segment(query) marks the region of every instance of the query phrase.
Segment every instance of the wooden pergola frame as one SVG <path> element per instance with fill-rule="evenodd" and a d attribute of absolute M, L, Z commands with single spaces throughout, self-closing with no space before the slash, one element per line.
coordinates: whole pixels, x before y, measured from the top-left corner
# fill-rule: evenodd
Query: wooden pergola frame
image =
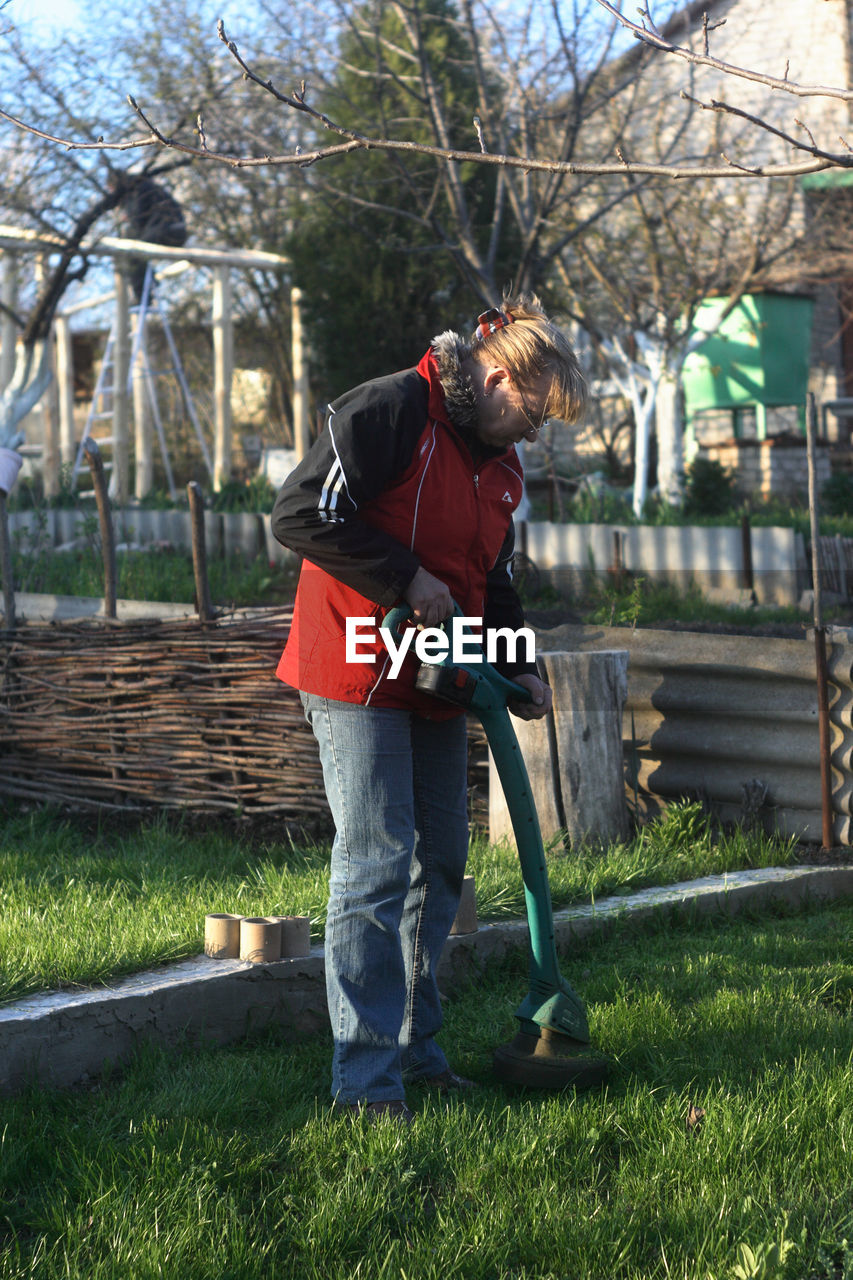
<path fill-rule="evenodd" d="M 130 445 L 130 405 L 127 390 L 131 342 L 128 270 L 131 258 L 171 263 L 174 267 L 211 267 L 213 271 L 212 336 L 213 345 L 214 463 L 213 488 L 218 491 L 229 479 L 232 455 L 232 422 L 231 393 L 234 365 L 231 271 L 258 269 L 285 272 L 290 269 L 290 259 L 269 252 L 234 249 L 218 250 L 195 247 L 175 248 L 108 235 L 82 243 L 81 254 L 113 259 L 115 291 L 58 312 L 53 321 L 56 347 L 57 423 L 46 431 L 43 464 L 46 493 L 58 492 L 61 465 L 74 463 L 77 447 L 73 410 L 73 369 L 71 351 L 70 315 L 79 310 L 114 300 L 116 309 L 113 434 L 117 472 L 116 492 L 122 499 L 128 496 Z M 62 239 L 0 224 L 0 246 L 3 262 L 0 299 L 12 312 L 16 308 L 21 257 L 36 254 L 36 271 L 44 272 L 47 258 L 63 247 Z M 300 290 L 291 289 L 292 308 L 293 424 L 296 455 L 302 458 L 310 438 L 307 366 L 303 345 Z M 12 377 L 18 333 L 14 320 L 6 310 L 0 313 L 0 392 Z M 146 474 L 139 453 L 147 447 L 139 431 L 135 443 L 137 474 Z"/>

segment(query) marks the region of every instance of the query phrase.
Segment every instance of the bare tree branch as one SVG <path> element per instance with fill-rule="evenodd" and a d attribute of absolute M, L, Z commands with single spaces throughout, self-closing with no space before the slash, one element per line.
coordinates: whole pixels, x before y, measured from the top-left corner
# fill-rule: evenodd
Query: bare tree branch
<path fill-rule="evenodd" d="M 63 147 L 69 151 L 124 151 L 156 144 L 157 139 L 153 136 L 131 139 L 119 142 L 108 142 L 102 135 L 89 143 L 57 136 L 28 123 L 0 109 L 0 118 L 26 133 Z"/>
<path fill-rule="evenodd" d="M 853 154 L 843 141 L 843 151 L 831 151 L 783 133 L 761 117 L 743 112 L 724 103 L 698 104 L 710 110 L 737 115 L 758 128 L 778 135 L 806 157 L 800 160 L 743 166 L 722 155 L 719 162 L 652 163 L 619 156 L 599 162 L 508 153 L 505 139 L 499 140 L 503 150 L 482 150 L 482 135 L 472 121 L 472 139 L 479 143 L 476 150 L 416 142 L 400 138 L 370 136 L 339 124 L 309 103 L 305 83 L 291 93 L 282 92 L 269 77 L 265 79 L 250 67 L 220 21 L 217 33 L 246 78 L 286 108 L 307 118 L 342 141 L 308 150 L 298 147 L 282 154 L 242 155 L 210 147 L 203 133 L 195 132 L 193 142 L 162 131 L 129 95 L 128 102 L 145 129 L 143 134 L 111 142 L 101 136 L 87 142 L 51 133 L 0 109 L 0 117 L 19 129 L 71 151 L 126 151 L 153 148 L 176 151 L 189 159 L 217 163 L 239 169 L 274 167 L 304 167 L 362 150 L 421 155 L 449 164 L 480 164 L 517 172 L 594 177 L 621 174 L 675 179 L 774 178 L 801 176 L 832 168 L 853 168 Z M 608 0 L 595 0 L 628 29 L 651 46 L 722 71 L 803 96 L 838 97 L 853 101 L 853 91 L 798 85 L 701 55 L 665 40 L 654 26 L 639 26 L 622 17 Z M 489 127 L 481 112 L 484 129 Z"/>
<path fill-rule="evenodd" d="M 757 128 L 788 143 L 791 147 L 812 155 L 817 159 L 825 160 L 834 166 L 837 162 L 835 153 L 828 152 L 817 145 L 811 132 L 800 120 L 795 121 L 808 135 L 808 143 L 784 131 L 758 116 L 728 103 L 712 99 L 709 103 L 705 103 L 684 93 L 680 96 L 702 110 L 717 112 L 741 119 L 753 125 Z M 762 176 L 762 169 L 747 166 L 738 166 L 754 176 Z M 840 138 L 841 143 L 849 150 L 849 146 L 844 139 Z"/>
<path fill-rule="evenodd" d="M 715 58 L 708 53 L 708 30 L 707 21 L 703 26 L 703 32 L 705 52 L 701 53 L 668 40 L 654 24 L 647 6 L 639 10 L 643 21 L 639 24 L 630 20 L 609 0 L 595 0 L 599 5 L 641 42 L 651 47 L 681 58 L 694 65 L 708 67 L 729 76 L 747 80 L 800 97 L 833 98 L 848 102 L 853 101 L 853 90 L 830 86 L 801 85 L 791 81 L 786 77 L 779 78 Z"/>

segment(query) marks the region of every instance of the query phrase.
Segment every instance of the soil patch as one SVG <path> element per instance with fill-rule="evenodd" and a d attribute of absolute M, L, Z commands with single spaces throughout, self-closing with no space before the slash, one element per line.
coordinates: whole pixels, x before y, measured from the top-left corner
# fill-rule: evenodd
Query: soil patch
<path fill-rule="evenodd" d="M 853 865 L 853 847 L 847 846 L 836 846 L 825 849 L 816 845 L 798 844 L 795 851 L 795 860 L 799 865 L 822 866 L 848 866 Z"/>

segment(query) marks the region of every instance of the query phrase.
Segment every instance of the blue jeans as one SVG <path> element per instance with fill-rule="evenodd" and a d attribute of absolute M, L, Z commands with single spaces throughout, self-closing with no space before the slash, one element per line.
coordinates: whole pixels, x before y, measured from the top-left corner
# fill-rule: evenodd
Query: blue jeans
<path fill-rule="evenodd" d="M 334 1042 L 332 1095 L 341 1104 L 404 1098 L 404 1079 L 428 1078 L 447 1069 L 447 1060 L 433 1039 L 442 1021 L 436 974 L 439 959 L 458 907 L 468 849 L 467 796 L 467 736 L 464 716 L 437 722 L 398 709 L 372 708 L 301 693 L 304 710 L 319 745 L 327 796 L 335 823 L 325 947 L 327 997 Z"/>

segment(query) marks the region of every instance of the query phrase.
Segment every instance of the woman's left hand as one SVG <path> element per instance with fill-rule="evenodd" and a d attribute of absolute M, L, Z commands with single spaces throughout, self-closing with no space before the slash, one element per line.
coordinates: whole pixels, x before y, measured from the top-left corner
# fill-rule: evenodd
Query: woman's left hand
<path fill-rule="evenodd" d="M 544 718 L 552 708 L 552 689 L 535 675 L 531 673 L 514 677 L 514 682 L 529 690 L 532 696 L 532 702 L 508 702 L 508 709 L 520 719 L 529 720 Z"/>

